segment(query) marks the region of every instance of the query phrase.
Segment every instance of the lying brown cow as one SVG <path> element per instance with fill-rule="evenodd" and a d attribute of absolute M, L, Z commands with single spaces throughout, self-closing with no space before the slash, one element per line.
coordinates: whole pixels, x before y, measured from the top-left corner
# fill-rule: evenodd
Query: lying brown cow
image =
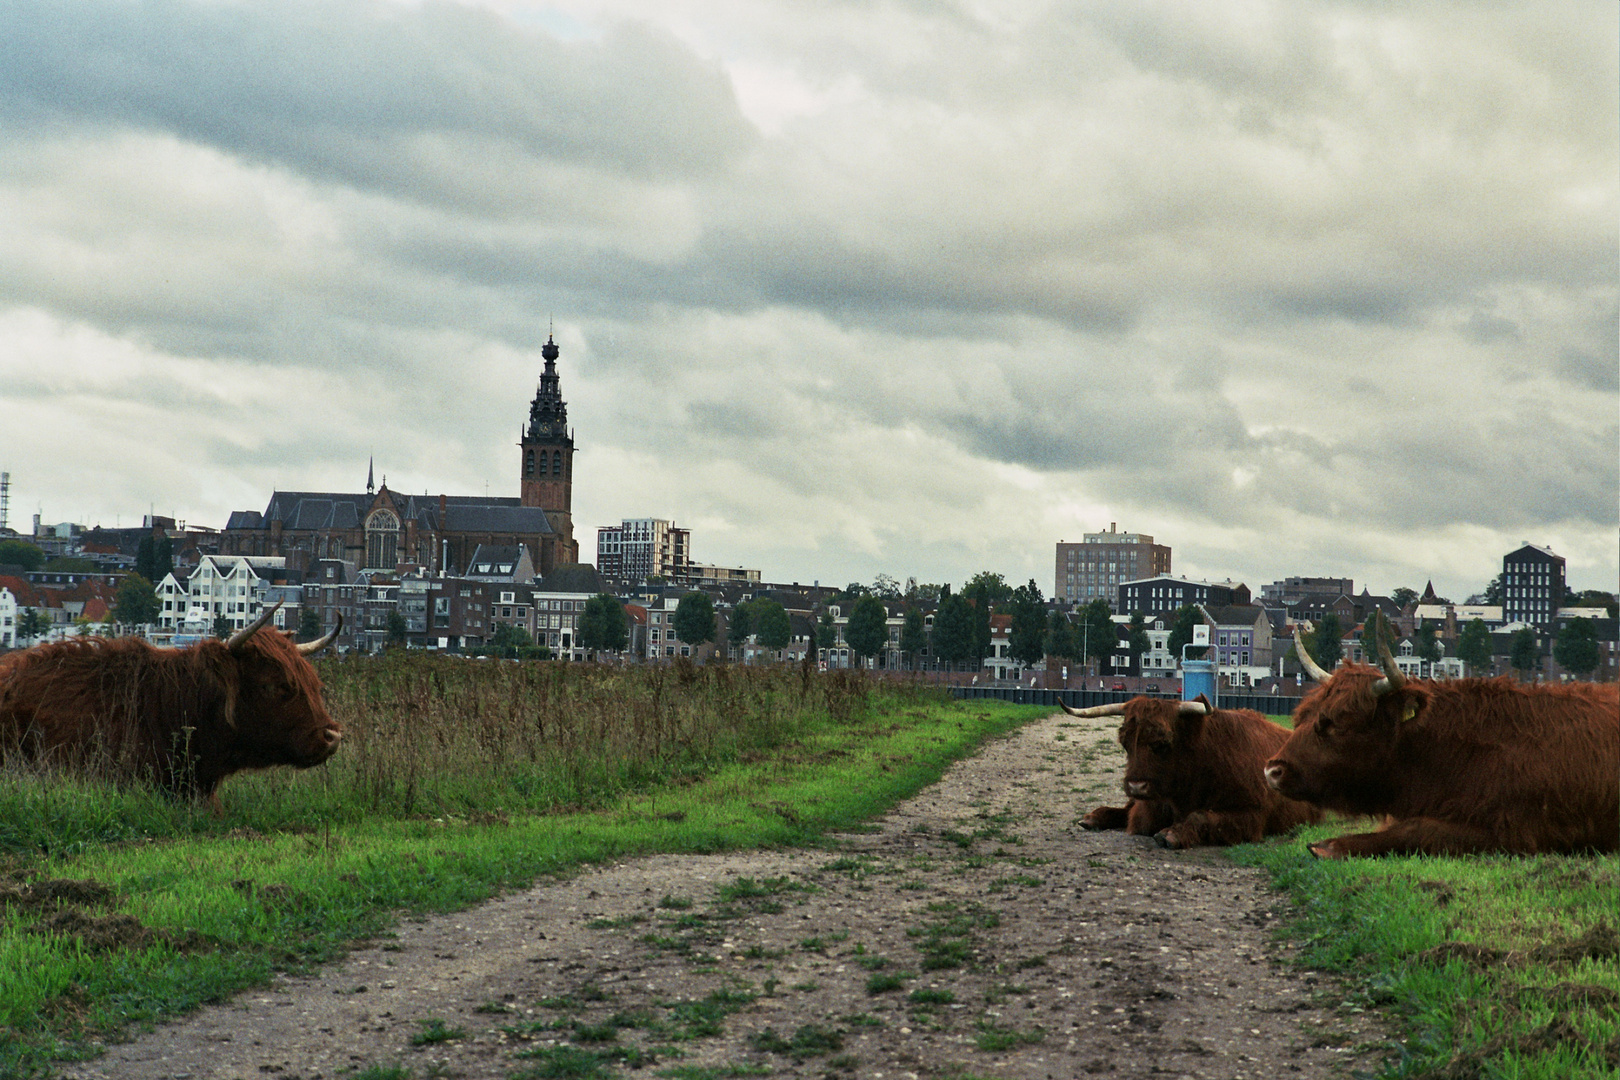
<path fill-rule="evenodd" d="M 74 640 L 43 645 L 0 659 L 0 754 L 95 775 L 149 782 L 172 794 L 205 797 L 218 810 L 216 790 L 223 779 L 238 770 L 281 765 L 310 768 L 327 760 L 338 748 L 343 728 L 325 712 L 318 675 L 306 657 L 329 645 L 338 630 L 317 641 L 297 646 L 286 634 L 264 629 L 279 603 L 226 641 L 206 641 L 184 649 L 158 649 L 140 638 Z"/>
<path fill-rule="evenodd" d="M 1385 648 L 1381 649 L 1384 671 L 1354 664 L 1329 674 L 1300 652 L 1306 671 L 1321 682 L 1296 707 L 1295 732 L 1266 765 L 1266 780 L 1275 791 L 1352 815 L 1387 815 L 1380 831 L 1342 836 L 1309 845 L 1313 855 L 1331 858 L 1388 854 L 1542 853 L 1613 852 L 1620 846 L 1620 694 L 1614 684 L 1523 685 L 1508 678 L 1406 681 Z"/>
<path fill-rule="evenodd" d="M 1140 696 L 1129 701 L 1080 710 L 1062 706 L 1071 715 L 1085 717 L 1124 715 L 1117 737 L 1128 754 L 1123 788 L 1131 800 L 1127 807 L 1099 807 L 1082 819 L 1081 826 L 1090 829 L 1125 828 L 1128 833 L 1152 833 L 1162 846 L 1178 848 L 1251 842 L 1321 818 L 1318 809 L 1283 797 L 1267 788 L 1261 771 L 1266 758 L 1288 739 L 1288 731 L 1254 711 L 1212 709 L 1202 694 L 1196 701 L 1179 702 Z"/>

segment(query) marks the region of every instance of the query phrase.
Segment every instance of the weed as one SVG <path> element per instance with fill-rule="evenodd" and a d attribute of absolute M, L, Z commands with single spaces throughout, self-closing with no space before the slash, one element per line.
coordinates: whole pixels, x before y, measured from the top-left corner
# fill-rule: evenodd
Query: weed
<path fill-rule="evenodd" d="M 422 1030 L 411 1037 L 409 1045 L 418 1046 L 433 1045 L 462 1039 L 466 1037 L 466 1030 L 458 1027 L 454 1028 L 446 1027 L 443 1020 L 438 1018 L 430 1018 L 417 1021 Z"/>

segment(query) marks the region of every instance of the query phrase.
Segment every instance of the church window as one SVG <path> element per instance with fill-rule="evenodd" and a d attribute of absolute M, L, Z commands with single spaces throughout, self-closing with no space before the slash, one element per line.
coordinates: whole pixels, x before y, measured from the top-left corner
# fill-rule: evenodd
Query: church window
<path fill-rule="evenodd" d="M 525 474 L 532 475 L 535 470 L 535 459 L 534 450 L 531 448 L 526 451 Z"/>
<path fill-rule="evenodd" d="M 561 475 L 562 467 L 562 455 L 560 451 L 555 451 L 552 456 L 552 465 L 551 472 L 553 476 Z"/>
<path fill-rule="evenodd" d="M 393 569 L 398 561 L 399 519 L 390 511 L 380 508 L 367 519 L 365 525 L 366 547 L 366 568 Z"/>

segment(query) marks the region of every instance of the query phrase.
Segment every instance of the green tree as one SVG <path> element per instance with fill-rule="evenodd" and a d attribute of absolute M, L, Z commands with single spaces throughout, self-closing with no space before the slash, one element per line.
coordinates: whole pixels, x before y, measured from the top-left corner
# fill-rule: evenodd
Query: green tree
<path fill-rule="evenodd" d="M 1032 667 L 1040 663 L 1045 654 L 1046 614 L 1041 590 L 1032 578 L 1027 584 L 1016 589 L 1011 601 L 1012 609 L 1009 643 L 1009 652 L 1012 658 L 1027 667 Z"/>
<path fill-rule="evenodd" d="M 28 571 L 36 571 L 43 568 L 47 560 L 46 553 L 36 545 L 22 540 L 9 539 L 0 542 L 0 565 L 9 565 L 18 566 Z"/>
<path fill-rule="evenodd" d="M 928 583 L 919 584 L 914 577 L 908 579 L 904 594 L 904 598 L 909 601 L 937 602 L 942 597 L 942 586 L 938 584 Z"/>
<path fill-rule="evenodd" d="M 1414 655 L 1431 664 L 1443 659 L 1444 651 L 1440 639 L 1440 625 L 1432 620 L 1424 619 L 1416 630 L 1414 636 Z"/>
<path fill-rule="evenodd" d="M 708 595 L 698 591 L 691 591 L 681 597 L 674 615 L 674 625 L 678 638 L 684 643 L 693 647 L 715 640 L 716 616 L 712 601 Z"/>
<path fill-rule="evenodd" d="M 792 639 L 792 629 L 791 618 L 783 605 L 778 601 L 768 596 L 754 600 L 750 606 L 750 619 L 753 624 L 756 641 L 765 648 L 778 652 L 788 646 Z"/>
<path fill-rule="evenodd" d="M 1596 632 L 1590 620 L 1583 618 L 1568 619 L 1560 629 L 1554 644 L 1553 656 L 1561 667 L 1579 676 L 1588 676 L 1597 667 L 1599 660 L 1599 649 Z"/>
<path fill-rule="evenodd" d="M 1167 649 L 1178 663 L 1183 659 L 1183 649 L 1193 640 L 1193 628 L 1204 623 L 1203 615 L 1195 605 L 1185 605 L 1176 611 L 1167 643 Z M 1207 648 L 1202 647 L 1186 651 L 1185 659 L 1202 659 L 1208 652 Z"/>
<path fill-rule="evenodd" d="M 990 655 L 992 638 L 991 627 L 991 616 L 999 606 L 1010 602 L 1014 591 L 1001 574 L 986 570 L 974 575 L 963 588 L 960 593 L 973 604 L 974 642 L 975 652 L 981 659 Z"/>
<path fill-rule="evenodd" d="M 212 632 L 214 637 L 221 640 L 228 639 L 234 631 L 231 621 L 225 614 L 217 614 L 214 619 L 212 625 Z"/>
<path fill-rule="evenodd" d="M 581 615 L 579 629 L 580 645 L 593 655 L 602 651 L 614 652 L 623 650 L 628 642 L 628 623 L 623 606 L 616 597 L 606 593 L 599 593 L 588 600 Z"/>
<path fill-rule="evenodd" d="M 390 610 L 386 617 L 386 639 L 389 645 L 402 647 L 407 644 L 408 632 L 408 625 L 404 616 L 396 608 Z M 320 628 L 317 616 L 316 623 L 316 632 L 314 636 L 318 637 Z"/>
<path fill-rule="evenodd" d="M 838 630 L 836 621 L 830 611 L 824 610 L 819 617 L 816 632 L 816 644 L 818 649 L 827 650 L 836 647 L 838 635 Z"/>
<path fill-rule="evenodd" d="M 1334 670 L 1343 656 L 1342 631 L 1336 612 L 1328 612 L 1312 632 L 1306 634 L 1306 643 L 1313 657 L 1322 668 L 1329 672 Z"/>
<path fill-rule="evenodd" d="M 1151 641 L 1146 632 L 1145 615 L 1139 611 L 1133 613 L 1127 626 L 1128 648 L 1133 667 L 1139 674 L 1141 671 L 1141 656 L 1151 649 Z"/>
<path fill-rule="evenodd" d="M 1620 603 L 1615 594 L 1595 589 L 1587 589 L 1578 594 L 1568 606 L 1581 607 L 1605 608 L 1610 618 L 1616 618 L 1620 613 Z"/>
<path fill-rule="evenodd" d="M 1390 651 L 1391 655 L 1395 653 L 1397 645 L 1393 625 L 1376 608 L 1363 623 L 1362 640 L 1362 652 L 1364 662 L 1375 667 L 1380 666 L 1379 641 Z M 1330 617 L 1334 618 L 1336 623 L 1336 617 L 1330 613 Z M 1325 663 L 1323 666 L 1332 669 Z"/>
<path fill-rule="evenodd" d="M 43 568 L 44 570 L 63 573 L 94 573 L 97 569 L 96 564 L 90 559 L 77 556 L 58 556 L 48 560 Z"/>
<path fill-rule="evenodd" d="M 899 642 L 899 650 L 909 658 L 911 669 L 916 670 L 917 658 L 928 648 L 928 641 L 923 613 L 920 608 L 914 605 L 907 610 L 901 631 Z"/>
<path fill-rule="evenodd" d="M 161 611 L 161 604 L 151 581 L 138 574 L 128 574 L 122 580 L 115 596 L 114 613 L 117 621 L 128 626 L 138 626 L 157 622 Z"/>
<path fill-rule="evenodd" d="M 1484 604 L 1494 606 L 1501 606 L 1504 602 L 1505 595 L 1501 575 L 1497 575 L 1487 584 L 1484 594 Z"/>
<path fill-rule="evenodd" d="M 1490 668 L 1492 658 L 1491 637 L 1488 629 L 1481 619 L 1474 618 L 1459 633 L 1457 657 L 1467 665 L 1472 674 L 1481 674 Z"/>
<path fill-rule="evenodd" d="M 729 649 L 740 651 L 752 633 L 749 602 L 741 602 L 734 606 L 728 618 L 727 641 Z"/>
<path fill-rule="evenodd" d="M 1404 611 L 1406 606 L 1419 598 L 1419 593 L 1414 589 L 1402 585 L 1392 590 L 1390 596 L 1397 607 Z"/>
<path fill-rule="evenodd" d="M 1514 634 L 1511 640 L 1509 659 L 1510 664 L 1523 678 L 1540 667 L 1540 648 L 1533 629 L 1525 627 Z"/>
<path fill-rule="evenodd" d="M 845 628 L 845 638 L 852 652 L 861 660 L 876 656 L 888 641 L 887 612 L 883 601 L 874 596 L 867 595 L 860 598 L 856 603 Z"/>
<path fill-rule="evenodd" d="M 1087 660 L 1096 660 L 1099 672 L 1106 671 L 1108 663 L 1118 644 L 1118 631 L 1112 620 L 1112 609 L 1106 601 L 1099 597 L 1088 603 L 1081 613 L 1080 625 L 1083 649 Z"/>
<path fill-rule="evenodd" d="M 534 647 L 534 640 L 525 628 L 511 623 L 497 623 L 486 643 L 483 652 L 488 655 L 509 659 L 518 659 L 521 653 Z"/>
<path fill-rule="evenodd" d="M 878 574 L 875 579 L 870 589 L 871 594 L 882 599 L 891 600 L 901 599 L 902 594 L 898 581 L 892 576 L 885 574 Z"/>
<path fill-rule="evenodd" d="M 313 605 L 305 605 L 300 610 L 297 634 L 298 638 L 306 642 L 314 640 L 322 636 L 323 629 L 319 612 Z M 393 614 L 398 614 L 397 609 Z"/>
<path fill-rule="evenodd" d="M 1062 611 L 1053 611 L 1048 619 L 1045 648 L 1047 655 L 1067 661 L 1076 661 L 1080 659 L 1081 645 L 1080 637 L 1070 619 Z"/>
<path fill-rule="evenodd" d="M 946 594 L 941 600 L 936 612 L 932 642 L 935 655 L 952 667 L 971 662 L 976 669 L 982 662 L 984 654 L 975 652 L 974 622 L 975 616 L 974 609 L 965 596 L 958 594 Z"/>
<path fill-rule="evenodd" d="M 48 613 L 36 608 L 24 608 L 18 618 L 17 629 L 17 635 L 20 640 L 31 642 L 35 639 L 47 633 L 51 629 L 52 621 Z"/>
<path fill-rule="evenodd" d="M 136 558 L 135 571 L 152 583 L 159 584 L 172 572 L 172 540 L 161 532 L 156 535 L 147 535 L 142 537 L 138 545 Z"/>

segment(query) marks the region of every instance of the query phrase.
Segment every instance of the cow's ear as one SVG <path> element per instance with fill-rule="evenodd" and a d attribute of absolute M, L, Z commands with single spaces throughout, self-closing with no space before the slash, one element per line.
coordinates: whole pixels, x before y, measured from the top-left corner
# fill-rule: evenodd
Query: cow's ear
<path fill-rule="evenodd" d="M 1200 735 L 1205 719 L 1204 714 L 1193 711 L 1178 711 L 1173 724 L 1173 738 L 1176 743 L 1186 745 L 1196 742 Z"/>

